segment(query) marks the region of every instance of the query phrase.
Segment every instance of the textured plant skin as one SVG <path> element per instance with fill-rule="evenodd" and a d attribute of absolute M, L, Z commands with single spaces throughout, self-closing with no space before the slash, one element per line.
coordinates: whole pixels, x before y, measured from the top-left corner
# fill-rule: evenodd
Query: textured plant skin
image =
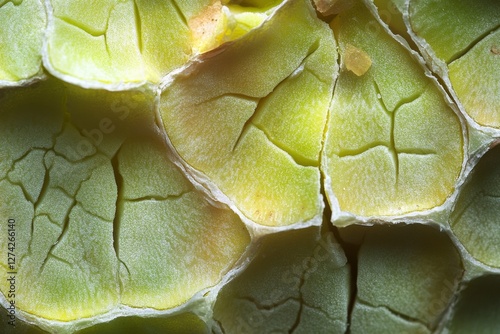
<path fill-rule="evenodd" d="M 500 4 L 494 0 L 240 0 L 136 0 L 118 1 L 0 0 L 0 310 L 0 333 L 494 333 L 500 331 L 500 247 L 500 120 Z"/>

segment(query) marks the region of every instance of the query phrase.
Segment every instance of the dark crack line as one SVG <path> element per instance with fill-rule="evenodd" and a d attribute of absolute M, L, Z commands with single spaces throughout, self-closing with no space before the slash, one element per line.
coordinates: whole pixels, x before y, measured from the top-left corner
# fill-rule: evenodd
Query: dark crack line
<path fill-rule="evenodd" d="M 295 296 L 291 297 L 288 297 L 282 300 L 269 304 L 264 305 L 258 300 L 250 296 L 246 296 L 242 297 L 237 298 L 243 301 L 248 302 L 255 306 L 257 310 L 269 312 L 274 310 L 276 308 L 282 306 L 291 301 L 295 301 L 299 303 L 300 303 L 300 298 Z"/>
<path fill-rule="evenodd" d="M 87 28 L 83 26 L 78 22 L 68 17 L 60 16 L 56 16 L 56 18 L 70 25 L 75 27 L 93 37 L 105 37 L 106 31 L 107 31 L 107 27 L 103 30 L 94 30 Z"/>
<path fill-rule="evenodd" d="M 458 52 L 454 55 L 447 61 L 447 65 L 451 65 L 451 63 L 461 58 L 467 54 L 470 51 L 478 44 L 486 38 L 497 30 L 500 29 L 500 24 L 498 24 L 498 25 L 480 35 L 468 45 L 465 49 Z"/>
<path fill-rule="evenodd" d="M 103 37 L 105 45 L 106 51 L 109 57 L 111 57 L 111 54 L 107 38 L 107 33 L 109 26 L 109 22 L 111 14 L 114 10 L 118 3 L 112 8 L 111 8 L 107 19 L 105 28 L 102 30 L 93 30 L 85 27 L 80 23 L 68 17 L 55 17 L 60 20 L 81 30 L 91 36 L 96 38 L 101 37 Z"/>
<path fill-rule="evenodd" d="M 74 198 L 76 196 L 69 194 L 69 192 L 61 186 L 59 185 L 55 186 L 52 188 L 55 189 L 59 190 L 64 194 L 70 199 Z"/>
<path fill-rule="evenodd" d="M 396 105 L 392 111 L 388 108 L 383 99 L 380 88 L 374 79 L 373 84 L 378 101 L 385 113 L 391 120 L 391 125 L 389 141 L 388 143 L 384 142 L 375 142 L 354 150 L 344 150 L 336 156 L 342 157 L 358 155 L 377 147 L 384 146 L 389 150 L 394 166 L 394 170 L 396 175 L 395 180 L 395 187 L 397 187 L 399 183 L 400 167 L 399 154 L 435 154 L 435 152 L 420 149 L 404 150 L 398 150 L 397 147 L 395 138 L 396 116 L 397 113 L 400 108 L 405 105 L 413 102 L 419 99 L 424 93 L 425 89 L 421 92 L 412 95 L 407 98 L 401 99 Z"/>
<path fill-rule="evenodd" d="M 485 198 L 489 198 L 497 200 L 500 200 L 500 195 L 497 195 L 485 193 L 484 196 Z"/>
<path fill-rule="evenodd" d="M 222 334 L 226 334 L 226 331 L 222 323 L 218 320 L 214 318 L 213 320 L 216 324 L 218 328 L 221 332 Z M 213 330 L 212 333 L 214 333 Z"/>
<path fill-rule="evenodd" d="M 69 225 L 71 213 L 78 204 L 75 199 L 73 202 L 70 207 L 63 223 L 63 225 L 61 229 L 61 232 L 58 237 L 56 241 L 50 248 L 45 258 L 42 262 L 42 265 L 40 269 L 40 275 L 44 271 L 46 264 L 50 256 L 55 256 L 52 254 L 55 248 L 59 243 L 65 236 L 67 233 Z"/>
<path fill-rule="evenodd" d="M 56 241 L 51 247 L 44 260 L 40 269 L 40 274 L 44 269 L 46 264 L 50 256 L 53 256 L 52 252 L 60 241 L 64 238 L 67 233 L 68 228 L 70 220 L 70 216 L 75 207 L 78 205 L 80 209 L 93 216 L 102 219 L 106 221 L 103 217 L 98 216 L 90 212 L 83 207 L 84 206 L 75 199 L 77 195 L 81 189 L 82 185 L 92 177 L 93 173 L 92 171 L 88 177 L 81 181 L 77 189 L 76 188 L 75 196 L 69 196 L 72 200 L 64 221 L 60 235 Z M 46 176 L 48 179 L 46 183 L 44 180 L 44 185 L 47 184 L 46 189 L 48 189 L 48 184 L 50 183 L 50 179 L 49 175 L 50 173 L 50 169 L 46 171 Z M 39 201 L 42 202 L 45 196 L 46 190 L 41 192 L 39 197 Z M 31 246 L 31 241 L 33 238 L 33 230 L 34 226 L 32 221 L 32 236 L 30 240 L 30 248 Z M 35 215 L 37 214 L 37 210 L 35 208 Z M 66 195 L 69 193 L 63 190 Z M 57 188 L 62 189 L 61 186 Z M 42 186 L 42 190 L 45 188 Z"/>
<path fill-rule="evenodd" d="M 311 46 L 306 57 L 304 58 L 299 67 L 299 69 L 301 65 L 305 71 L 306 71 L 312 75 L 320 82 L 324 84 L 330 85 L 332 83 L 327 80 L 332 79 L 330 78 L 327 79 L 321 78 L 321 76 L 312 69 L 310 67 L 306 66 L 306 63 L 311 56 L 319 49 L 321 44 L 320 40 L 316 40 Z M 333 94 L 332 97 L 333 99 Z"/>
<path fill-rule="evenodd" d="M 120 288 L 120 297 L 124 289 L 124 284 L 120 274 L 121 272 L 120 268 L 122 264 L 130 278 L 131 273 L 128 267 L 124 261 L 120 257 L 119 241 L 120 235 L 121 219 L 124 213 L 123 185 L 124 181 L 123 176 L 120 172 L 118 157 L 121 150 L 120 147 L 116 152 L 111 161 L 113 169 L 115 181 L 117 189 L 117 194 L 115 206 L 115 212 L 113 222 L 112 221 L 113 227 L 113 246 L 118 263 L 119 261 L 118 269 L 116 275 Z"/>
<path fill-rule="evenodd" d="M 253 113 L 247 120 L 244 124 L 240 133 L 233 146 L 231 151 L 234 152 L 239 145 L 241 141 L 247 133 L 250 125 L 256 126 L 255 119 L 261 114 L 263 109 L 262 106 L 271 95 L 282 85 L 288 80 L 298 75 L 304 70 L 305 64 L 307 60 L 319 47 L 319 42 L 317 39 L 311 46 L 306 54 L 302 59 L 297 67 L 286 77 L 279 82 L 277 84 L 270 93 L 263 97 L 257 99 L 257 104 Z M 270 138 L 270 136 L 266 134 L 267 137 Z M 290 155 L 292 154 L 286 152 Z M 318 162 L 316 162 L 317 167 Z"/>
<path fill-rule="evenodd" d="M 310 57 L 318 50 L 320 46 L 320 42 L 319 40 L 315 40 L 311 45 L 308 50 L 305 57 L 302 59 L 299 65 L 287 78 L 278 84 L 278 85 L 282 83 L 288 79 L 291 79 L 299 75 L 304 71 L 306 71 L 312 75 L 319 81 L 325 83 L 325 80 L 323 80 L 311 69 L 306 66 L 306 64 Z"/>
<path fill-rule="evenodd" d="M 339 240 L 349 262 L 346 262 L 350 264 L 350 273 L 351 277 L 350 282 L 350 295 L 347 312 L 347 320 L 346 333 L 351 333 L 351 325 L 358 292 L 358 286 L 357 286 L 359 271 L 358 265 L 359 261 L 359 255 L 361 247 L 364 243 L 366 236 L 366 234 L 363 235 L 361 241 L 359 245 L 353 244 L 348 245 L 344 240 L 340 238 L 340 233 L 338 241 Z"/>
<path fill-rule="evenodd" d="M 50 169 L 47 168 L 44 163 L 45 172 L 43 181 L 39 196 L 38 197 L 37 201 L 33 204 L 34 208 L 34 216 L 38 216 L 37 215 L 38 209 L 40 205 L 43 201 L 48 191 L 50 182 Z M 34 219 L 35 217 L 31 220 L 30 233 L 30 238 L 28 244 L 28 254 L 32 254 L 32 241 L 34 237 Z M 48 150 L 44 155 L 43 159 L 45 160 L 46 154 L 47 156 Z"/>
<path fill-rule="evenodd" d="M 312 260 L 309 258 L 307 262 L 307 266 L 302 273 L 300 280 L 298 289 L 299 295 L 299 309 L 297 313 L 295 321 L 292 325 L 288 332 L 289 334 L 293 334 L 297 329 L 300 325 L 303 313 L 304 305 L 303 291 L 302 290 L 305 284 L 305 279 L 308 272 L 311 268 L 311 264 Z"/>
<path fill-rule="evenodd" d="M 188 21 L 178 4 L 177 1 L 178 0 L 172 0 L 171 3 L 174 8 L 174 9 L 181 20 L 186 27 L 188 27 Z"/>
<path fill-rule="evenodd" d="M 190 190 L 185 191 L 178 194 L 174 194 L 165 196 L 151 195 L 141 197 L 133 198 L 123 198 L 123 201 L 128 202 L 132 202 L 153 201 L 175 201 L 179 199 L 192 192 L 194 191 L 190 189 Z"/>
<path fill-rule="evenodd" d="M 44 217 L 47 218 L 48 221 L 55 226 L 60 227 L 56 222 L 56 221 L 51 218 L 49 214 L 44 214 L 46 213 L 37 215 L 35 216 L 38 218 Z"/>
<path fill-rule="evenodd" d="M 11 174 L 15 169 L 17 164 L 23 160 L 33 152 L 38 151 L 45 152 L 46 155 L 47 151 L 48 153 L 47 148 L 37 147 L 33 147 L 29 149 L 19 157 L 11 161 L 10 166 L 10 167 L 6 172 L 5 174 L 0 180 L 5 180 L 9 182 L 10 184 L 19 186 L 21 189 L 27 201 L 32 202 L 30 203 L 35 204 L 35 199 L 31 197 L 27 191 L 22 183 L 23 182 L 14 182 L 11 178 L 9 174 Z M 45 154 L 44 156 L 43 160 L 44 158 L 45 160 Z"/>
<path fill-rule="evenodd" d="M 20 1 L 8 0 L 9 1 L 5 1 L 1 6 L 0 4 L 0 8 L 2 8 L 9 3 L 10 3 L 15 7 L 19 7 L 23 2 L 24 1 Z"/>
<path fill-rule="evenodd" d="M 323 157 L 327 155 L 325 154 L 328 141 L 330 127 L 329 125 L 332 115 L 332 108 L 333 98 L 335 94 L 337 87 L 339 75 L 337 75 L 333 84 L 333 88 L 332 93 L 330 97 L 329 106 L 327 111 L 326 120 L 323 128 L 322 139 L 322 143 L 319 156 L 320 158 L 319 162 L 323 167 Z M 337 64 L 337 68 L 341 69 L 341 58 L 339 55 L 336 60 Z M 336 33 L 334 30 L 333 36 L 336 45 L 339 45 Z M 323 186 L 324 188 L 325 179 L 324 175 L 323 178 L 323 182 L 321 182 L 322 191 L 324 191 Z M 320 168 L 322 175 L 327 173 L 323 170 L 323 168 Z M 322 198 L 327 198 L 326 193 L 323 193 L 324 197 Z M 329 221 L 331 216 L 331 212 L 330 215 L 327 219 Z M 326 207 L 330 207 L 327 204 Z"/>
<path fill-rule="evenodd" d="M 23 183 L 19 182 L 15 182 L 7 175 L 8 176 L 1 180 L 4 180 L 8 182 L 12 185 L 14 186 L 18 186 L 21 190 L 26 201 L 32 203 L 33 205 L 34 201 L 32 197 L 28 192 L 25 187 Z"/>
<path fill-rule="evenodd" d="M 464 214 L 476 203 L 478 199 L 483 198 L 491 198 L 500 201 L 500 196 L 498 195 L 492 195 L 487 193 L 483 190 L 480 190 L 470 198 L 470 200 L 464 205 L 460 205 L 460 210 L 457 211 L 455 215 L 452 215 L 452 219 L 450 223 L 452 227 L 458 223 L 458 221 L 461 221 Z M 457 202 L 458 205 L 461 202 Z"/>
<path fill-rule="evenodd" d="M 143 53 L 143 47 L 142 28 L 142 21 L 139 8 L 137 1 L 134 1 L 134 12 L 136 28 L 137 37 L 138 43 L 138 47 L 141 54 Z"/>
<path fill-rule="evenodd" d="M 454 214 L 452 214 L 450 223 L 451 227 L 454 227 L 458 222 L 462 220 L 463 215 L 472 207 L 478 197 L 482 197 L 484 196 L 484 192 L 483 191 L 479 191 L 479 192 L 472 196 L 470 200 L 464 205 L 459 205 L 460 209 Z M 458 202 L 457 200 L 457 205 L 462 203 Z"/>
<path fill-rule="evenodd" d="M 330 320 L 333 322 L 337 322 L 344 323 L 344 319 L 336 318 L 332 317 L 332 315 L 327 313 L 328 312 L 319 307 L 312 305 L 311 305 L 303 300 L 302 301 L 303 306 L 307 308 L 318 312 L 322 314 L 325 318 Z"/>
<path fill-rule="evenodd" d="M 253 113 L 247 120 L 243 125 L 240 134 L 236 140 L 231 150 L 233 154 L 237 148 L 240 144 L 241 140 L 245 137 L 248 131 L 251 124 L 253 124 L 253 121 L 261 110 L 260 106 L 263 100 L 264 99 L 258 99 Z"/>
<path fill-rule="evenodd" d="M 58 261 L 63 263 L 67 265 L 72 268 L 74 267 L 74 264 L 69 262 L 66 260 L 51 253 L 49 255 L 48 253 L 46 260 L 44 262 L 43 267 L 45 267 L 46 263 L 47 263 L 49 258 L 51 258 Z"/>
<path fill-rule="evenodd" d="M 425 327 L 431 331 L 431 330 L 430 326 L 421 320 L 402 313 L 395 310 L 388 306 L 384 305 L 380 305 L 376 306 L 362 299 L 357 296 L 357 303 L 358 303 L 365 306 L 376 309 L 383 309 L 387 311 L 393 315 L 405 321 L 412 323 L 419 324 Z"/>
<path fill-rule="evenodd" d="M 374 87 L 376 94 L 381 97 L 377 99 L 385 112 L 390 116 L 391 114 L 396 113 L 398 109 L 399 109 L 404 105 L 409 104 L 417 100 L 422 97 L 426 90 L 429 85 L 429 83 L 426 84 L 422 90 L 422 91 L 415 93 L 405 98 L 401 98 L 392 110 L 389 109 L 386 105 L 383 99 L 383 95 L 382 94 L 379 86 L 375 79 L 373 82 L 374 83 Z"/>
<path fill-rule="evenodd" d="M 342 149 L 342 151 L 337 154 L 336 155 L 340 158 L 350 157 L 354 157 L 359 156 L 371 150 L 381 147 L 385 148 L 389 148 L 391 144 L 384 142 L 374 142 L 355 149 Z"/>
<path fill-rule="evenodd" d="M 383 100 L 380 88 L 375 80 L 373 81 L 374 85 L 375 91 L 377 95 L 377 100 L 384 111 L 390 117 L 391 123 L 390 135 L 389 144 L 387 147 L 391 156 L 395 169 L 395 175 L 396 173 L 395 181 L 395 185 L 397 188 L 399 176 L 399 158 L 396 149 L 396 145 L 394 137 L 395 120 L 396 112 L 400 106 L 404 104 L 404 101 L 400 101 L 393 111 L 390 111 Z"/>
<path fill-rule="evenodd" d="M 102 220 L 106 222 L 111 222 L 110 220 L 104 217 L 99 215 L 99 214 L 94 213 L 85 208 L 84 203 L 77 201 L 77 205 L 78 204 L 80 209 L 86 213 L 94 217 Z"/>
<path fill-rule="evenodd" d="M 297 155 L 297 156 L 289 152 L 288 149 L 271 138 L 270 134 L 263 128 L 256 124 L 250 124 L 253 126 L 264 134 L 269 142 L 274 146 L 287 155 L 296 165 L 304 167 L 318 167 L 318 162 L 316 161 L 312 161 L 303 157 Z"/>
<path fill-rule="evenodd" d="M 47 152 L 47 149 L 45 148 L 33 147 L 29 149 L 19 157 L 11 161 L 10 166 L 11 164 L 11 166 L 7 172 L 5 173 L 8 174 L 14 171 L 15 167 L 15 165 L 23 160 L 29 155 L 33 152 L 38 150 L 42 151 Z"/>
<path fill-rule="evenodd" d="M 198 103 L 193 104 L 197 106 L 203 105 L 207 103 L 213 102 L 225 97 L 232 97 L 238 99 L 245 100 L 250 102 L 254 102 L 256 104 L 258 103 L 260 99 L 258 97 L 254 97 L 247 95 L 239 93 L 226 93 L 208 99 Z"/>

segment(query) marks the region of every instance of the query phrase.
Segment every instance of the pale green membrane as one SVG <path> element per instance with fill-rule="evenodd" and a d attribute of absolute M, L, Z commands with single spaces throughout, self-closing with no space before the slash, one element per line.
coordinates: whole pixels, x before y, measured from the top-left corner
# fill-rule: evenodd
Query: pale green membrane
<path fill-rule="evenodd" d="M 165 129 L 173 146 L 185 163 L 208 177 L 247 218 L 259 224 L 270 226 L 283 226 L 318 219 L 323 206 L 320 195 L 319 155 L 321 148 L 323 130 L 331 95 L 336 67 L 335 43 L 331 32 L 325 24 L 316 20 L 309 3 L 301 0 L 290 2 L 282 6 L 268 22 L 231 44 L 202 58 L 203 62 L 194 64 L 170 84 L 162 93 L 160 111 Z M 260 75 L 254 75 L 257 68 Z"/>
<path fill-rule="evenodd" d="M 330 232 L 319 236 L 318 229 L 311 228 L 302 230 L 283 232 L 267 236 L 263 240 L 252 263 L 234 279 L 223 287 L 214 308 L 214 317 L 225 333 L 274 333 L 278 332 L 311 333 L 344 333 L 347 327 L 347 315 L 350 290 L 350 271 L 343 251 Z"/>

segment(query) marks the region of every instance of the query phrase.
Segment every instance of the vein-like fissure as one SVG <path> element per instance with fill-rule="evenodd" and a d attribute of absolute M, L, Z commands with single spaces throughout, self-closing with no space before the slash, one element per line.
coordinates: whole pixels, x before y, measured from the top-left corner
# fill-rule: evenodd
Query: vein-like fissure
<path fill-rule="evenodd" d="M 84 32 L 93 37 L 105 37 L 105 35 L 107 31 L 107 27 L 103 30 L 93 29 L 85 26 L 79 22 L 68 17 L 62 16 L 56 16 L 56 18 L 83 31 Z"/>
<path fill-rule="evenodd" d="M 117 194 L 115 206 L 115 212 L 113 222 L 112 221 L 113 227 L 113 246 L 115 253 L 117 259 L 119 263 L 117 270 L 116 277 L 120 287 L 120 297 L 122 293 L 124 288 L 120 273 L 120 267 L 122 264 L 130 277 L 130 271 L 128 267 L 124 261 L 120 257 L 119 241 L 120 235 L 121 220 L 123 216 L 124 212 L 123 185 L 124 180 L 122 175 L 119 170 L 119 163 L 118 158 L 121 148 L 116 152 L 111 161 L 113 169 L 115 181 L 117 189 Z"/>
<path fill-rule="evenodd" d="M 142 55 L 143 52 L 143 47 L 142 28 L 142 21 L 139 8 L 137 2 L 138 1 L 134 1 L 134 12 L 136 29 L 138 46 L 139 50 Z"/>
<path fill-rule="evenodd" d="M 358 297 L 357 298 L 357 303 L 375 309 L 383 309 L 387 311 L 393 315 L 407 322 L 419 324 L 425 327 L 430 330 L 431 330 L 430 326 L 423 321 L 405 314 L 397 311 L 390 307 L 386 305 L 378 305 L 376 306 Z"/>
<path fill-rule="evenodd" d="M 260 107 L 263 100 L 263 97 L 262 99 L 258 99 L 256 102 L 256 108 L 255 108 L 253 113 L 247 120 L 243 125 L 242 129 L 240 133 L 233 146 L 231 151 L 234 152 L 239 145 L 241 141 L 246 135 L 249 129 L 251 124 L 253 124 L 253 121 L 261 111 Z"/>
<path fill-rule="evenodd" d="M 285 298 L 279 301 L 267 304 L 263 304 L 258 300 L 253 297 L 249 296 L 244 296 L 246 297 L 240 297 L 237 299 L 242 300 L 248 302 L 254 305 L 258 310 L 263 311 L 272 311 L 277 308 L 286 304 L 291 301 L 295 301 L 300 303 L 300 299 L 294 296 Z"/>
<path fill-rule="evenodd" d="M 256 124 L 255 120 L 263 111 L 263 106 L 268 98 L 283 84 L 288 80 L 300 74 L 304 70 L 307 60 L 320 46 L 319 40 L 316 40 L 311 46 L 306 54 L 302 59 L 297 67 L 286 77 L 279 82 L 277 84 L 270 93 L 263 97 L 259 98 L 250 97 L 245 95 L 237 95 L 235 96 L 240 97 L 256 102 L 257 104 L 252 115 L 247 120 L 242 127 L 242 129 L 232 148 L 233 153 L 247 133 L 251 125 L 256 127 L 263 132 L 271 143 L 285 152 L 294 160 L 296 164 L 304 166 L 313 166 L 317 167 L 320 162 L 316 161 L 313 162 L 308 159 L 297 154 L 293 154 L 283 147 L 271 139 L 272 136 L 260 126 Z M 308 71 L 312 74 L 321 81 L 313 71 Z"/>
<path fill-rule="evenodd" d="M 119 3 L 116 3 L 110 10 L 107 18 L 105 28 L 102 30 L 95 29 L 85 27 L 80 23 L 68 17 L 55 17 L 83 31 L 93 37 L 103 37 L 106 51 L 108 56 L 111 57 L 111 53 L 107 37 L 107 32 L 109 28 L 109 23 L 111 14 Z"/>
<path fill-rule="evenodd" d="M 295 321 L 292 325 L 288 332 L 290 334 L 294 333 L 295 331 L 299 326 L 301 322 L 304 307 L 304 303 L 303 292 L 302 290 L 305 284 L 306 279 L 306 275 L 311 268 L 311 265 L 312 261 L 310 257 L 307 263 L 306 268 L 304 269 L 300 278 L 299 287 L 298 286 L 299 298 L 299 309 L 297 313 Z"/>
<path fill-rule="evenodd" d="M 302 59 L 299 65 L 285 80 L 281 81 L 278 85 L 282 83 L 288 79 L 300 74 L 301 72 L 305 70 L 312 74 L 318 81 L 325 83 L 325 82 L 326 81 L 319 77 L 320 76 L 311 69 L 311 68 L 306 67 L 306 64 L 310 57 L 318 50 L 320 46 L 320 42 L 319 40 L 315 40 L 311 45 L 308 50 L 305 57 Z"/>
<path fill-rule="evenodd" d="M 411 103 L 419 99 L 424 93 L 429 83 L 425 85 L 423 89 L 422 90 L 411 95 L 405 98 L 401 98 L 392 110 L 389 109 L 386 105 L 383 99 L 383 95 L 382 94 L 379 86 L 375 79 L 373 82 L 374 83 L 374 87 L 376 94 L 381 97 L 377 99 L 385 112 L 389 115 L 394 114 L 396 113 L 398 109 L 400 109 L 403 105 Z"/>
<path fill-rule="evenodd" d="M 8 176 L 3 179 L 0 179 L 0 181 L 3 180 L 5 180 L 14 186 L 18 186 L 21 190 L 26 201 L 29 202 L 33 203 L 33 199 L 32 197 L 27 190 L 22 182 L 15 182 Z"/>
<path fill-rule="evenodd" d="M 49 258 L 54 255 L 52 254 L 55 248 L 59 243 L 65 236 L 68 230 L 69 225 L 70 221 L 70 216 L 73 210 L 78 204 L 76 200 L 73 200 L 73 201 L 67 213 L 60 233 L 57 239 L 50 248 L 42 263 L 40 270 L 41 274 L 44 270 Z M 67 264 L 67 261 L 63 261 L 66 262 Z"/>
<path fill-rule="evenodd" d="M 337 227 L 336 228 L 333 224 L 329 224 L 329 228 L 334 235 L 335 238 L 342 248 L 347 259 L 346 265 L 349 265 L 350 273 L 350 278 L 349 301 L 347 307 L 347 324 L 345 334 L 350 333 L 350 328 L 352 321 L 352 316 L 354 309 L 358 292 L 357 282 L 358 280 L 358 267 L 359 251 L 362 244 L 363 244 L 366 237 L 366 233 L 362 235 L 361 240 L 359 244 L 354 244 L 346 242 L 341 236 Z"/>
<path fill-rule="evenodd" d="M 34 204 L 34 216 L 32 220 L 31 221 L 30 232 L 30 236 L 28 244 L 28 254 L 31 254 L 32 242 L 34 234 L 34 220 L 38 210 L 39 205 L 42 203 L 48 191 L 50 182 L 50 169 L 46 168 L 44 177 L 41 189 L 37 200 Z"/>
<path fill-rule="evenodd" d="M 410 95 L 409 97 L 400 99 L 392 111 L 388 108 L 383 99 L 381 91 L 378 83 L 374 79 L 374 88 L 378 98 L 377 99 L 383 109 L 390 118 L 391 122 L 390 136 L 388 149 L 391 155 L 393 162 L 395 170 L 395 186 L 397 187 L 399 182 L 400 168 L 399 153 L 416 154 L 420 153 L 410 153 L 413 152 L 417 152 L 421 151 L 425 154 L 431 154 L 432 152 L 424 150 L 416 149 L 408 150 L 404 151 L 398 150 L 396 144 L 395 139 L 395 135 L 396 115 L 399 109 L 404 105 L 412 103 L 422 97 L 425 91 L 425 87 L 423 91 Z"/>
<path fill-rule="evenodd" d="M 265 135 L 267 140 L 274 146 L 287 155 L 296 165 L 304 167 L 318 167 L 318 162 L 303 157 L 297 154 L 294 154 L 288 150 L 289 149 L 283 146 L 283 145 L 272 139 L 271 135 L 263 128 L 256 124 L 252 124 L 252 127 L 253 126 L 260 131 Z"/>
<path fill-rule="evenodd" d="M 321 165 L 322 165 L 322 159 L 324 155 L 328 141 L 328 135 L 330 127 L 329 126 L 332 115 L 332 110 L 333 98 L 335 94 L 339 80 L 338 79 L 338 73 L 333 84 L 332 94 L 331 94 L 328 108 L 327 113 L 326 121 L 323 128 L 322 139 L 322 143 L 319 156 Z M 337 55 L 336 63 L 337 61 L 337 68 L 341 69 L 341 57 Z M 334 30 L 333 36 L 336 45 L 339 45 L 337 36 Z M 323 188 L 325 180 L 321 183 Z M 325 199 L 327 198 L 326 194 L 323 194 Z M 327 204 L 326 207 L 330 207 Z M 330 219 L 331 213 L 328 219 Z M 323 168 L 320 169 L 323 170 Z"/>
<path fill-rule="evenodd" d="M 462 205 L 458 205 L 459 209 L 456 214 L 452 220 L 450 221 L 450 225 L 453 227 L 458 221 L 462 220 L 463 215 L 473 206 L 476 202 L 478 198 L 488 198 L 496 199 L 500 200 L 500 196 L 488 194 L 483 190 L 482 190 L 471 196 L 470 195 L 470 199 L 466 204 Z M 460 204 L 460 201 L 456 203 Z"/>
<path fill-rule="evenodd" d="M 388 148 L 390 147 L 390 143 L 386 142 L 373 142 L 354 149 L 343 149 L 337 154 L 336 154 L 339 158 L 352 157 L 360 156 L 368 151 L 381 147 L 384 148 Z"/>
<path fill-rule="evenodd" d="M 63 263 L 70 267 L 74 267 L 74 264 L 69 262 L 66 260 L 53 254 L 54 253 L 49 253 L 42 266 L 44 267 L 48 260 L 50 258 Z M 42 272 L 45 269 L 41 269 Z"/>
<path fill-rule="evenodd" d="M 23 2 L 22 0 L 16 0 L 18 1 L 11 0 L 7 0 L 9 1 L 6 1 L 0 4 L 0 8 L 1 8 L 8 4 L 8 3 L 12 3 L 13 6 L 16 7 L 20 6 Z"/>
<path fill-rule="evenodd" d="M 231 97 L 233 98 L 242 100 L 252 102 L 257 104 L 259 102 L 260 98 L 247 95 L 239 93 L 226 93 L 219 95 L 202 101 L 193 105 L 197 106 L 216 101 L 222 98 L 227 97 Z"/>
<path fill-rule="evenodd" d="M 170 194 L 165 196 L 153 195 L 149 195 L 141 197 L 133 198 L 123 198 L 123 201 L 128 202 L 132 202 L 153 201 L 175 201 L 180 199 L 186 195 L 192 192 L 193 190 L 189 189 L 191 190 L 184 191 L 178 194 Z"/>
<path fill-rule="evenodd" d="M 41 218 L 39 217 L 45 217 L 51 224 L 55 226 L 60 227 L 60 225 L 54 220 L 53 219 L 49 214 L 47 214 L 43 213 L 45 214 L 40 214 L 35 217 Z"/>
<path fill-rule="evenodd" d="M 174 9 L 181 20 L 186 27 L 188 27 L 188 21 L 186 17 L 179 6 L 177 2 L 177 0 L 171 0 L 171 3 L 174 8 Z"/>
<path fill-rule="evenodd" d="M 221 334 L 226 334 L 226 331 L 222 323 L 218 320 L 214 318 L 213 320 L 215 324 L 216 324 L 218 329 L 220 330 Z M 214 331 L 211 332 L 214 333 Z"/>
<path fill-rule="evenodd" d="M 47 152 L 46 148 L 44 148 L 32 147 L 24 153 L 19 157 L 11 161 L 9 170 L 7 170 L 4 176 L 0 177 L 0 181 L 5 180 L 9 182 L 10 184 L 19 186 L 21 189 L 27 201 L 28 201 L 34 204 L 34 200 L 28 192 L 22 182 L 15 182 L 10 178 L 9 174 L 13 172 L 15 169 L 17 164 L 26 158 L 28 155 L 37 150 L 39 150 Z"/>
<path fill-rule="evenodd" d="M 464 56 L 477 45 L 491 34 L 495 32 L 496 30 L 500 29 L 500 24 L 499 24 L 487 31 L 486 31 L 475 39 L 464 49 L 460 51 L 455 54 L 446 62 L 447 64 L 448 65 Z"/>
<path fill-rule="evenodd" d="M 75 207 L 78 205 L 80 209 L 93 216 L 101 219 L 106 220 L 105 218 L 88 211 L 83 205 L 76 200 L 76 196 L 79 192 L 84 183 L 92 177 L 92 172 L 88 177 L 80 182 L 75 193 L 75 196 L 70 196 L 66 190 L 59 186 L 55 187 L 63 191 L 65 195 L 72 199 L 72 202 L 68 210 L 62 227 L 61 232 L 56 241 L 51 247 L 42 263 L 41 267 L 40 272 L 44 272 L 43 271 L 47 262 L 50 257 L 54 257 L 53 252 L 58 243 L 64 238 L 67 232 L 69 225 L 70 220 L 70 216 Z M 38 200 L 35 204 L 35 215 L 37 215 L 37 211 L 38 203 L 42 202 L 49 187 L 50 181 L 50 168 L 46 172 L 44 181 L 40 195 Z M 32 231 L 29 248 L 28 248 L 31 253 L 31 240 L 33 239 L 34 231 L 34 225 L 32 220 Z M 61 259 L 61 261 L 68 262 Z M 51 218 L 47 216 L 50 219 Z"/>
<path fill-rule="evenodd" d="M 497 195 L 485 193 L 484 196 L 485 198 L 489 198 L 497 200 L 500 200 L 500 195 Z"/>

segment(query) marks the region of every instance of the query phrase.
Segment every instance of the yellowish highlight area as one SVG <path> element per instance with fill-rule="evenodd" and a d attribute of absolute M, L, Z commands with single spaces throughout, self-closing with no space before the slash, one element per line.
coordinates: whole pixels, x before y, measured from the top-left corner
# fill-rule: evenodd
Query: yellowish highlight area
<path fill-rule="evenodd" d="M 188 23 L 191 33 L 193 54 L 203 53 L 212 50 L 225 43 L 235 40 L 244 35 L 254 28 L 262 24 L 264 20 L 269 16 L 265 13 L 259 12 L 257 8 L 249 7 L 243 7 L 238 5 L 232 4 L 223 5 L 219 0 L 212 5 L 207 7 L 198 15 L 192 18 Z"/>

